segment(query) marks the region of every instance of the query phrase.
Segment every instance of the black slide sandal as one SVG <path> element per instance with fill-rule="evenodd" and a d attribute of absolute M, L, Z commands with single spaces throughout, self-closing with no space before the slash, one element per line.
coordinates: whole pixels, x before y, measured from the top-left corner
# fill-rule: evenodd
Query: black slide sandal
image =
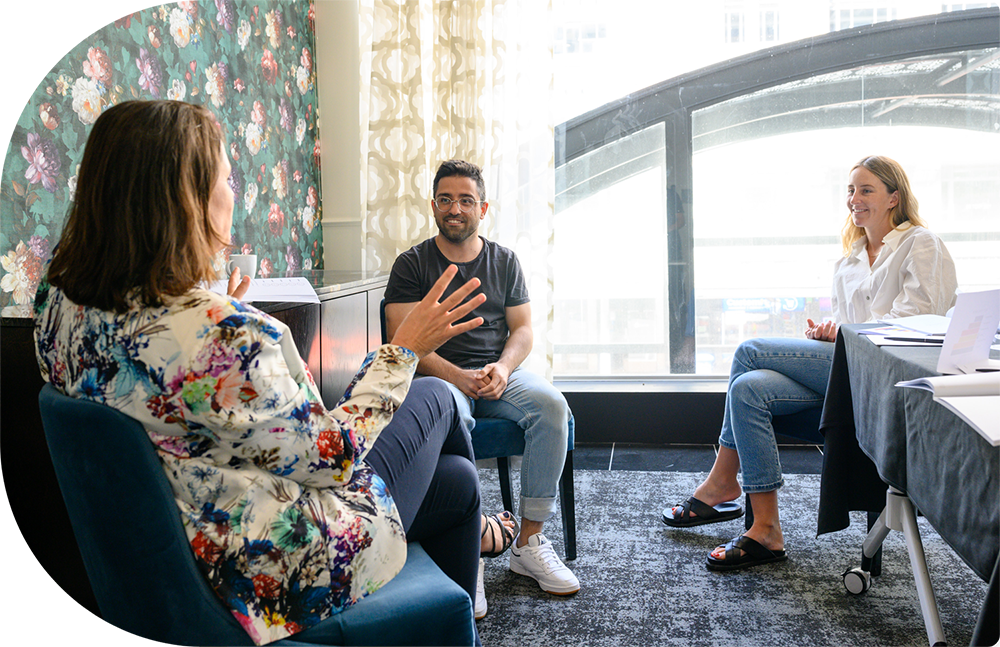
<path fill-rule="evenodd" d="M 710 506 L 692 496 L 680 506 L 682 510 L 678 516 L 674 516 L 672 507 L 663 510 L 661 518 L 664 523 L 672 527 L 689 527 L 714 523 L 736 519 L 743 516 L 744 512 L 741 506 L 735 501 L 724 502 L 714 506 Z M 692 511 L 697 516 L 691 516 Z"/>
<path fill-rule="evenodd" d="M 744 535 L 742 535 L 721 546 L 726 549 L 725 559 L 717 559 L 710 554 L 708 555 L 706 565 L 709 570 L 722 571 L 728 571 L 748 568 L 762 564 L 784 561 L 788 558 L 784 549 L 772 550 L 765 547 L 758 542 Z"/>

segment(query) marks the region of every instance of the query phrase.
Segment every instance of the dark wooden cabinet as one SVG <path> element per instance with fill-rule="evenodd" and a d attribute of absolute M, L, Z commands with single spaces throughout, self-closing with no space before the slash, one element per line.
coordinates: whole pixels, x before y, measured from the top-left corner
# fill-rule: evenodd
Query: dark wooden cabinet
<path fill-rule="evenodd" d="M 328 300 L 322 302 L 321 327 L 322 378 L 321 393 L 326 407 L 334 407 L 342 396 L 368 353 L 367 315 L 367 296 L 365 291 Z"/>

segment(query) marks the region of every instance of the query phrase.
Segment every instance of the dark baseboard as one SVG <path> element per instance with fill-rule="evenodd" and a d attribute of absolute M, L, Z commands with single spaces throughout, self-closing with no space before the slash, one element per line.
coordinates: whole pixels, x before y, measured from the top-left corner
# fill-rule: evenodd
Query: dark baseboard
<path fill-rule="evenodd" d="M 677 392 L 629 392 L 610 390 L 563 391 L 575 418 L 575 443 L 580 444 L 599 444 L 620 443 L 654 445 L 681 444 L 717 444 L 723 418 L 726 393 L 681 391 Z M 777 437 L 779 444 L 816 444 L 815 439 L 805 440 L 778 433 Z"/>
<path fill-rule="evenodd" d="M 725 393 L 659 392 L 615 392 L 588 391 L 564 393 L 575 418 L 575 443 L 693 444 L 713 444 L 717 441 L 722 422 Z"/>

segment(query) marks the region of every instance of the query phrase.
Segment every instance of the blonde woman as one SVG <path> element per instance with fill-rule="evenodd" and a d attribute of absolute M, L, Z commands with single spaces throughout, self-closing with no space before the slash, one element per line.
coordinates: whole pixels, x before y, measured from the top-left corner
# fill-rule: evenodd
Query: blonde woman
<path fill-rule="evenodd" d="M 731 370 L 718 456 L 708 477 L 683 504 L 663 510 L 662 520 L 671 527 L 688 527 L 739 518 L 744 512 L 736 500 L 743 491 L 749 495 L 754 514 L 754 523 L 746 533 L 713 550 L 706 559 L 710 570 L 734 570 L 787 559 L 778 511 L 777 490 L 784 484 L 771 420 L 774 415 L 787 415 L 823 405 L 837 331 L 841 323 L 860 323 L 920 314 L 945 314 L 954 303 L 957 283 L 953 260 L 942 241 L 924 226 L 906 174 L 898 163 L 886 157 L 869 156 L 856 163 L 849 172 L 846 201 L 849 212 L 842 234 L 844 256 L 835 264 L 832 295 L 833 320 L 817 324 L 810 319 L 803 338 L 759 339 L 745 341 L 736 350 Z M 742 467 L 742 487 L 736 476 Z"/>

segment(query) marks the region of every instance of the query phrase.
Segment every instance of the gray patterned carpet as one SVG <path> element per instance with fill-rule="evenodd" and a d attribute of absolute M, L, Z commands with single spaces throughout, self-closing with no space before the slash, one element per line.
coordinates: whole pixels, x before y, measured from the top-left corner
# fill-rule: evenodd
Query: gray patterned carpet
<path fill-rule="evenodd" d="M 670 529 L 659 520 L 662 507 L 685 499 L 705 475 L 689 473 L 577 470 L 576 475 L 578 558 L 569 564 L 581 581 L 581 592 L 568 598 L 545 595 L 533 580 L 509 572 L 507 555 L 486 562 L 485 582 L 489 613 L 478 625 L 483 644 L 488 647 L 521 647 L 533 645 L 628 646 L 684 645 L 691 646 L 928 645 L 902 533 L 891 532 L 884 545 L 883 573 L 861 597 L 847 593 L 840 574 L 859 563 L 866 523 L 859 512 L 848 530 L 815 538 L 819 475 L 788 475 L 779 499 L 789 561 L 734 573 L 710 572 L 703 565 L 708 551 L 742 532 L 743 519 L 682 530 Z M 919 526 L 948 644 L 968 646 L 987 587 L 920 517 Z M 502 507 L 495 470 L 480 469 L 485 511 L 496 511 Z M 558 516 L 547 524 L 545 533 L 564 557 L 561 526 Z M 516 501 L 518 473 L 513 477 Z"/>

